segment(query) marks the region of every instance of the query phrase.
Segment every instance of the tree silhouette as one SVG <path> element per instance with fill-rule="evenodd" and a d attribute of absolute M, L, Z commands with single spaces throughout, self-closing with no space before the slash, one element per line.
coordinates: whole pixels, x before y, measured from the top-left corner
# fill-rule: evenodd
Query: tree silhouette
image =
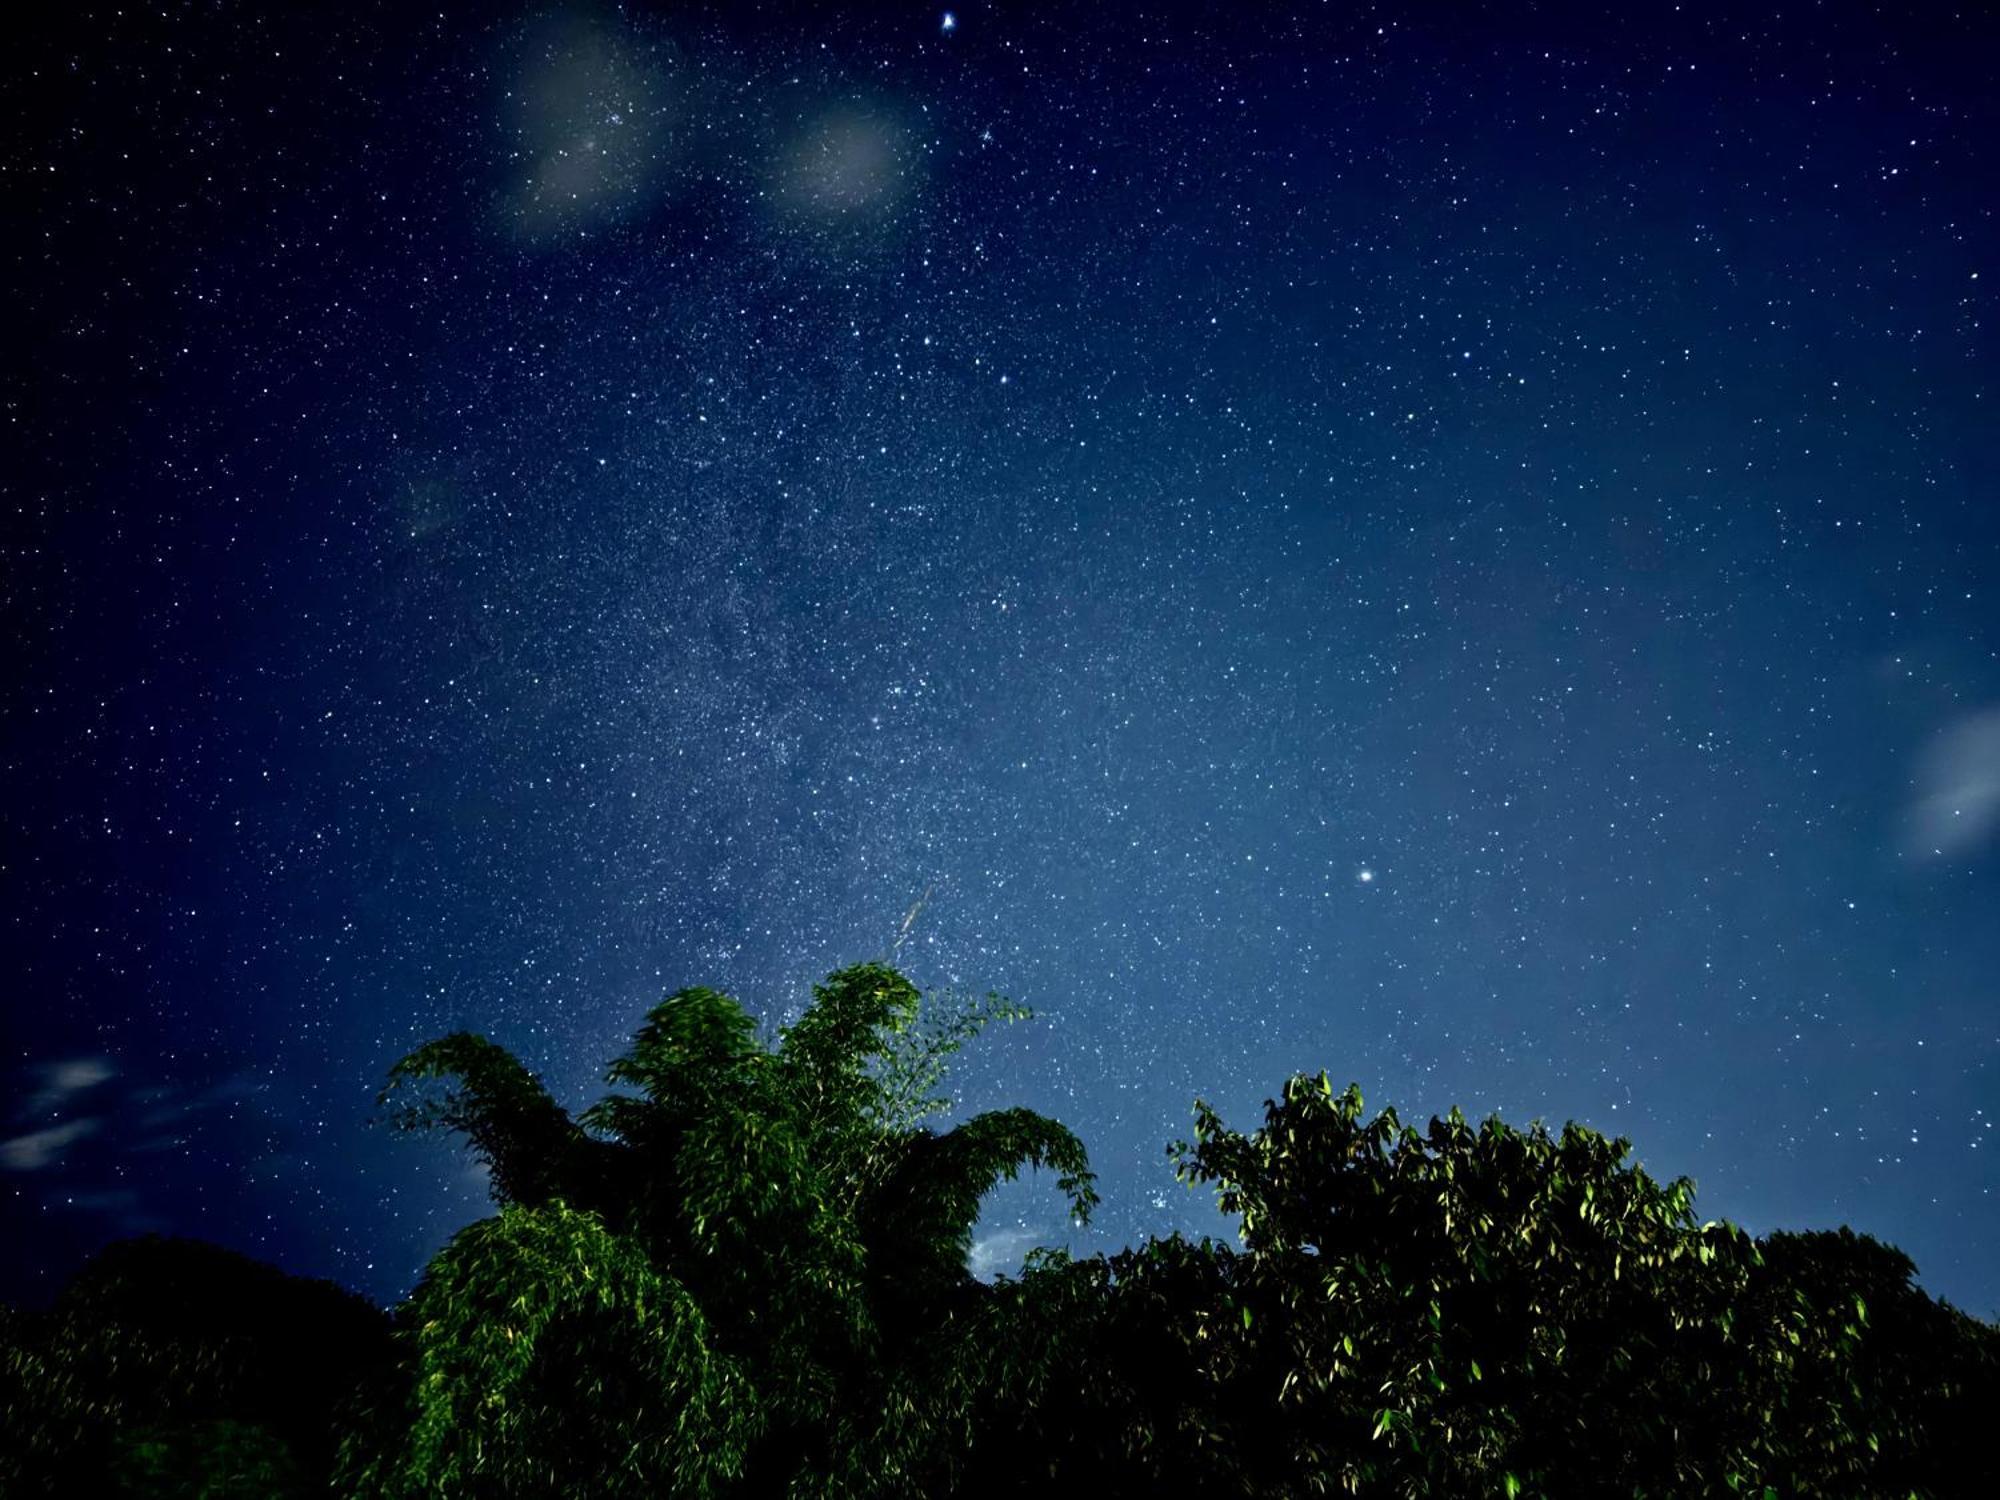
<path fill-rule="evenodd" d="M 298 1279 L 236 1253 L 198 1242 L 149 1236 L 109 1246 L 82 1269 L 48 1310 L 0 1317 L 0 1495 L 277 1497 L 308 1494 L 322 1487 L 356 1389 L 385 1370 L 391 1357 L 387 1315 L 330 1283 Z"/>

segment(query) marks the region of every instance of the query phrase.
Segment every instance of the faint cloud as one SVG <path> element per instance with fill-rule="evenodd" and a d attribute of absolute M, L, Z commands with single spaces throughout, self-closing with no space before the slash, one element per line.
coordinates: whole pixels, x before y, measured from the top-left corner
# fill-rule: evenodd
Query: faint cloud
<path fill-rule="evenodd" d="M 96 1087 L 115 1076 L 116 1068 L 107 1057 L 81 1057 L 42 1065 L 37 1070 L 39 1082 L 23 1102 L 22 1113 L 28 1116 L 44 1115 L 60 1108 L 74 1095 Z"/>
<path fill-rule="evenodd" d="M 26 1063 L 0 1081 L 0 1096 L 14 1106 L 0 1126 L 0 1173 L 18 1213 L 84 1216 L 119 1234 L 198 1229 L 199 1207 L 187 1202 L 184 1186 L 189 1176 L 233 1182 L 239 1195 L 267 1191 L 272 1180 L 297 1181 L 307 1175 L 311 1158 L 305 1113 L 316 1119 L 319 1110 L 260 1074 L 241 1072 L 163 1079 L 129 1057 L 116 1064 L 109 1057 L 84 1055 Z"/>
<path fill-rule="evenodd" d="M 464 519 L 465 507 L 458 486 L 447 478 L 423 477 L 403 484 L 393 505 L 396 536 L 414 542 L 421 542 L 457 529 Z"/>
<path fill-rule="evenodd" d="M 1017 1273 L 1026 1254 L 1041 1242 L 1040 1230 L 1024 1226 L 993 1231 L 977 1238 L 971 1248 L 968 1260 L 971 1275 L 982 1281 L 992 1281 L 997 1275 Z"/>
<path fill-rule="evenodd" d="M 181 1128 L 193 1117 L 212 1110 L 232 1110 L 263 1090 L 257 1082 L 246 1075 L 231 1075 L 200 1089 L 169 1085 L 134 1092 L 131 1123 L 135 1137 L 135 1149 L 161 1149 L 182 1144 Z"/>
<path fill-rule="evenodd" d="M 668 25 L 559 14 L 528 23 L 506 37 L 494 62 L 503 87 L 493 139 L 493 211 L 504 232 L 532 245 L 573 246 L 600 230 L 647 220 L 672 200 L 699 197 L 759 213 L 768 228 L 791 233 L 813 253 L 850 255 L 890 223 L 924 177 L 918 106 L 907 106 L 872 83 L 863 89 L 820 74 L 829 61 L 818 57 L 809 83 L 796 68 L 758 70 L 696 35 L 675 41 Z M 433 520 L 428 497 L 416 493 L 409 531 L 420 538 Z"/>
<path fill-rule="evenodd" d="M 668 78 L 632 37 L 571 17 L 546 24 L 528 34 L 515 87 L 507 94 L 510 106 L 506 204 L 514 226 L 526 239 L 537 240 L 585 230 L 651 207 L 671 154 L 667 131 L 674 118 Z"/>
<path fill-rule="evenodd" d="M 1905 850 L 1916 859 L 1938 859 L 1968 854 L 1984 843 L 2000 821 L 2000 708 L 1987 708 L 1951 724 L 1931 741 L 1919 759 L 1915 782 L 1915 796 L 1906 813 Z"/>
<path fill-rule="evenodd" d="M 900 201 L 913 173 L 908 133 L 884 110 L 845 104 L 819 114 L 778 154 L 772 192 L 779 205 L 812 219 L 837 221 L 883 213 Z"/>
<path fill-rule="evenodd" d="M 8 1139 L 0 1143 L 0 1164 L 13 1171 L 28 1172 L 40 1171 L 58 1163 L 67 1149 L 77 1141 L 96 1133 L 99 1128 L 97 1120 L 85 1118 Z"/>

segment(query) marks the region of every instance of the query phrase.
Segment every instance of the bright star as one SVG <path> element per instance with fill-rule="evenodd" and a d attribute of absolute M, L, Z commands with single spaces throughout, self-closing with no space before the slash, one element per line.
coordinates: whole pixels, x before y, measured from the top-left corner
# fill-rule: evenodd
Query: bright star
<path fill-rule="evenodd" d="M 1365 884 L 1372 883 L 1375 878 L 1374 870 L 1367 868 L 1359 870 L 1356 877 L 1359 882 Z"/>
<path fill-rule="evenodd" d="M 941 31 L 947 33 L 954 31 L 957 24 L 954 12 L 947 11 L 943 13 L 941 24 Z"/>

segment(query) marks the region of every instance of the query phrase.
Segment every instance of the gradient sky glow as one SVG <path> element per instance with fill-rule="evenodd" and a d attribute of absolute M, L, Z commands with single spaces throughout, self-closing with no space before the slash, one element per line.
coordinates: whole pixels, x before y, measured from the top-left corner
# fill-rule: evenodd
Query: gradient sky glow
<path fill-rule="evenodd" d="M 1760 1230 L 1851 1225 L 1900 1244 L 1933 1290 L 1986 1317 L 2000 1301 L 2000 472 L 1994 442 L 1998 22 L 1970 7 L 1444 6 L 707 5 L 59 8 L 0 62 L 7 306 L 0 468 L 1 1297 L 42 1297 L 96 1244 L 145 1228 L 199 1235 L 391 1300 L 486 1198 L 463 1156 L 373 1127 L 373 1092 L 396 1056 L 450 1029 L 487 1031 L 577 1105 L 663 992 L 705 983 L 781 1023 L 828 970 L 883 953 L 927 887 L 898 959 L 920 985 L 1002 991 L 1040 1014 L 981 1041 L 955 1076 L 966 1108 L 1027 1103 L 1075 1127 L 1104 1177 L 1100 1223 L 1072 1235 L 1052 1182 L 1022 1182 L 989 1200 L 978 1263 L 1005 1271 L 1035 1242 L 1097 1249 L 1221 1221 L 1167 1166 L 1197 1093 L 1246 1128 L 1292 1070 L 1325 1070 L 1418 1121 L 1451 1105 L 1629 1133 L 1649 1169 L 1697 1179 L 1700 1211 Z"/>

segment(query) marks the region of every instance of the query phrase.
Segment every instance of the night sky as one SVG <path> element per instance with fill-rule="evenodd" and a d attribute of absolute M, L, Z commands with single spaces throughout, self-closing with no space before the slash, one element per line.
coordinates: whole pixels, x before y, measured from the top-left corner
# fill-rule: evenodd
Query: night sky
<path fill-rule="evenodd" d="M 2000 465 L 1995 458 L 1999 23 L 1979 6 L 1452 6 L 707 5 L 518 11 L 491 5 L 47 7 L 0 61 L 5 361 L 0 377 L 0 1297 L 37 1300 L 111 1237 L 192 1233 L 392 1301 L 487 1196 L 464 1153 L 371 1124 L 386 1068 L 415 1044 L 459 1028 L 493 1035 L 580 1106 L 652 1003 L 687 984 L 726 989 L 775 1027 L 831 969 L 895 951 L 920 986 L 1006 993 L 1039 1014 L 982 1038 L 953 1077 L 965 1109 L 1025 1103 L 1077 1129 L 1104 1179 L 1098 1223 L 1075 1234 L 1046 1178 L 989 1198 L 974 1259 L 989 1274 L 1039 1242 L 1089 1251 L 1227 1225 L 1165 1159 L 1199 1094 L 1247 1129 L 1289 1072 L 1326 1070 L 1419 1123 L 1451 1106 L 1629 1134 L 1650 1171 L 1696 1178 L 1699 1212 L 1762 1230 L 1852 1225 L 1904 1247 L 1930 1290 L 1990 1317 L 2000 1297 Z"/>

